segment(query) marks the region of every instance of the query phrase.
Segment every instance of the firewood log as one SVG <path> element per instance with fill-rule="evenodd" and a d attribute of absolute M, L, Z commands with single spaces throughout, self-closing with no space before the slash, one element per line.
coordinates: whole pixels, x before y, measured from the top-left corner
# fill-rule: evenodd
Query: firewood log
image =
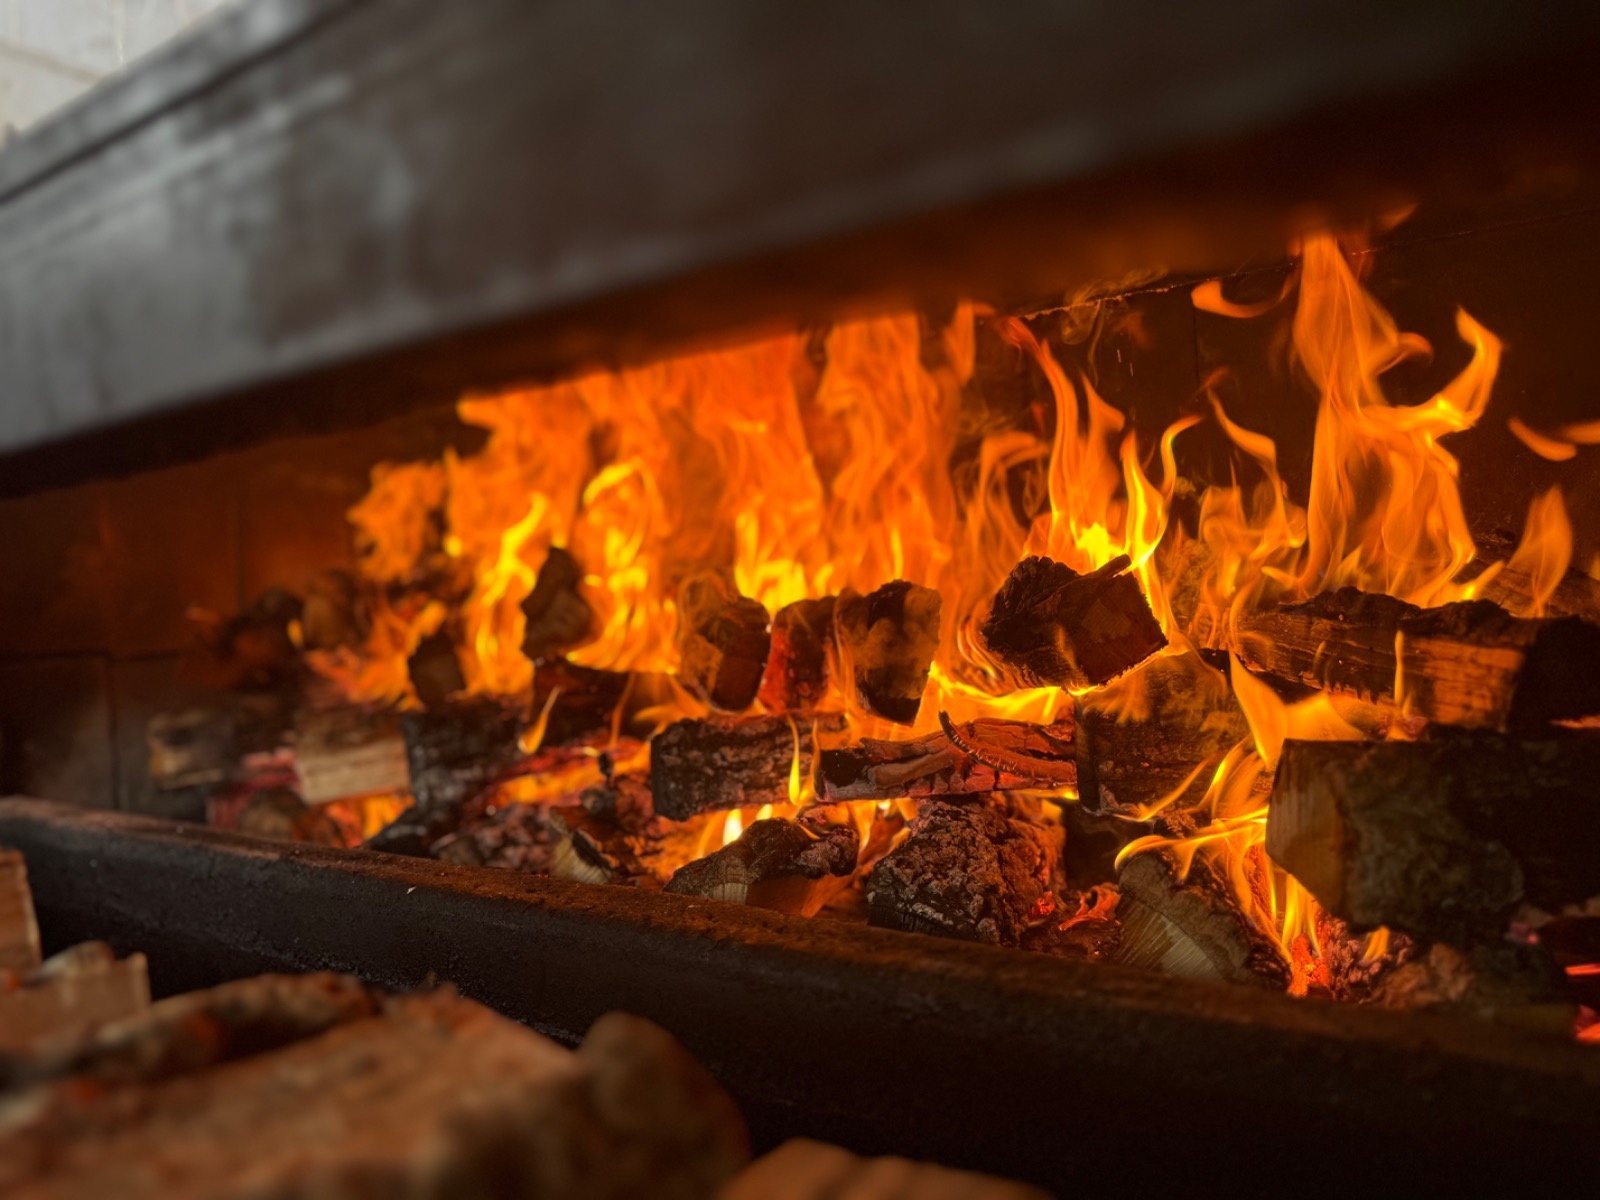
<path fill-rule="evenodd" d="M 1248 984 L 1282 990 L 1289 984 L 1289 970 L 1271 937 L 1241 911 L 1225 879 L 1207 856 L 1199 855 L 1193 861 L 1186 878 L 1179 880 L 1177 869 L 1162 850 L 1145 850 L 1126 859 L 1117 878 L 1121 897 L 1116 913 L 1123 930 L 1113 961 L 1178 977 Z"/>
<path fill-rule="evenodd" d="M 761 604 L 739 594 L 733 582 L 721 572 L 707 571 L 687 578 L 678 590 L 680 678 L 689 690 L 719 710 L 734 713 L 745 711 L 756 698 L 771 647 L 768 613 Z"/>
<path fill-rule="evenodd" d="M 1017 564 L 995 597 L 979 632 L 989 653 L 1006 668 L 1015 687 L 1057 686 L 1078 690 L 1103 685 L 1141 663 L 1168 644 L 1124 555 L 1086 575 L 1048 558 L 1032 556 Z"/>
<path fill-rule="evenodd" d="M 23 1054 L 81 1037 L 98 1027 L 138 1012 L 150 1004 L 150 990 L 145 956 L 137 953 L 119 961 L 110 947 L 101 941 L 77 945 L 52 957 L 11 986 L 0 988 L 0 1053 Z"/>
<path fill-rule="evenodd" d="M 521 605 L 526 621 L 522 652 L 537 665 L 559 656 L 587 641 L 593 633 L 594 612 L 581 593 L 583 570 L 570 553 L 559 547 L 551 547 L 537 575 L 534 586 Z"/>
<path fill-rule="evenodd" d="M 1547 911 L 1600 894 L 1600 805 L 1595 802 L 1600 775 L 1600 736 L 1581 731 L 1527 740 L 1486 732 L 1453 732 L 1420 742 L 1286 742 L 1272 789 L 1267 825 L 1266 850 L 1329 910 L 1361 931 L 1384 925 L 1418 936 L 1468 946 L 1499 934 L 1515 908 L 1525 900 Z"/>
<path fill-rule="evenodd" d="M 1427 951 L 1383 974 L 1371 988 L 1371 1002 L 1380 1007 L 1412 1011 L 1429 1011 L 1458 1014 L 1570 1036 L 1576 1005 L 1564 986 L 1562 975 L 1544 948 L 1500 941 L 1481 944 L 1465 950 L 1435 942 Z"/>
<path fill-rule="evenodd" d="M 860 838 L 853 826 L 845 825 L 815 830 L 800 822 L 773 818 L 753 822 L 735 841 L 708 856 L 687 864 L 674 873 L 665 890 L 674 894 L 703 897 L 812 917 L 835 892 L 847 886 L 856 866 Z"/>
<path fill-rule="evenodd" d="M 457 653 L 453 631 L 446 626 L 422 639 L 407 660 L 407 674 L 417 698 L 425 709 L 441 707 L 466 689 L 466 679 Z"/>
<path fill-rule="evenodd" d="M 822 752 L 819 771 L 820 792 L 827 802 L 978 794 L 999 791 L 1059 789 L 1075 786 L 1077 778 L 1071 721 L 1063 721 L 1048 727 L 1018 721 L 981 719 L 963 727 L 962 737 L 971 748 L 986 747 L 1005 756 L 987 753 L 988 763 L 972 757 L 954 744 L 944 731 L 905 741 L 865 739 L 855 746 Z"/>
<path fill-rule="evenodd" d="M 402 713 L 400 722 L 411 791 L 415 795 L 417 815 L 448 810 L 485 787 L 520 757 L 521 714 L 514 708 L 490 697 L 455 701 L 441 709 Z"/>
<path fill-rule="evenodd" d="M 1016 946 L 1021 942 L 1030 914 L 1052 887 L 1061 854 L 1061 831 L 1014 819 L 986 803 L 955 804 L 942 801 L 924 802 L 910 827 L 909 837 L 874 867 L 868 882 L 869 924 L 951 938 Z"/>
<path fill-rule="evenodd" d="M 844 729 L 843 719 L 833 715 L 810 721 L 770 716 L 739 718 L 684 719 L 670 725 L 651 741 L 651 790 L 656 813 L 679 822 L 705 812 L 790 802 L 791 774 L 798 747 L 801 777 L 809 779 L 815 752 L 813 725 L 819 734 L 837 734 Z"/>
<path fill-rule="evenodd" d="M 535 668 L 530 724 L 543 718 L 545 722 L 541 746 L 556 747 L 590 744 L 606 745 L 612 740 L 613 732 L 625 724 L 626 713 L 618 713 L 629 697 L 633 677 L 628 673 L 581 666 L 555 657 L 541 663 Z"/>
<path fill-rule="evenodd" d="M 1545 602 L 1544 617 L 1578 616 L 1594 623 L 1600 623 L 1600 581 L 1578 570 L 1568 570 L 1558 581 Z M 1534 581 L 1530 572 L 1506 563 L 1501 566 L 1477 594 L 1476 598 L 1495 603 L 1513 613 L 1525 612 L 1533 597 Z"/>
<path fill-rule="evenodd" d="M 378 1012 L 346 1020 L 199 1070 L 88 1087 L 79 1075 L 41 1083 L 17 1096 L 22 1105 L 0 1133 L 0 1190 L 9 1195 L 113 1195 L 134 1200 L 254 1195 L 313 1195 L 335 1199 L 398 1195 L 476 1200 L 508 1196 L 620 1198 L 647 1195 L 686 1199 L 714 1194 L 748 1159 L 747 1136 L 733 1103 L 667 1035 L 644 1021 L 615 1014 L 598 1021 L 576 1054 L 474 1003 L 442 990 L 386 1001 Z"/>
<path fill-rule="evenodd" d="M 1389 597 L 1343 588 L 1301 603 L 1243 614 L 1230 646 L 1246 667 L 1266 677 L 1393 704 L 1437 724 L 1531 733 L 1550 722 L 1600 714 L 1600 628 L 1576 617 L 1519 619 L 1487 601 L 1462 602 L 1426 611 Z"/>
<path fill-rule="evenodd" d="M 926 1200 L 1047 1200 L 1047 1194 L 1027 1185 L 980 1174 L 897 1158 L 862 1158 L 836 1146 L 796 1138 L 785 1143 L 747 1168 L 720 1195 L 720 1200 L 830 1200 L 846 1196 L 863 1200 L 922 1197 Z"/>
<path fill-rule="evenodd" d="M 939 645 L 941 601 L 938 591 L 897 579 L 864 596 L 845 588 L 834 607 L 834 629 L 843 684 L 868 711 L 894 723 L 910 725 L 916 721 L 931 666 Z"/>
<path fill-rule="evenodd" d="M 835 641 L 833 626 L 836 597 L 825 597 L 820 599 L 802 600 L 785 606 L 772 618 L 771 647 L 759 693 L 760 700 L 769 711 L 802 714 L 810 714 L 827 694 L 830 678 L 830 659 L 834 653 Z"/>
<path fill-rule="evenodd" d="M 394 713 L 355 705 L 327 710 L 302 712 L 295 721 L 295 763 L 302 800 L 311 805 L 342 799 L 405 790 L 411 785 L 406 740 L 402 734 L 400 718 Z"/>
<path fill-rule="evenodd" d="M 623 884 L 653 888 L 667 884 L 676 868 L 697 851 L 701 835 L 700 829 L 655 815 L 648 780 L 630 775 L 617 775 L 580 793 L 579 806 L 557 809 L 551 816 L 552 827 L 565 832 L 551 849 L 550 875 L 587 883 Z"/>
<path fill-rule="evenodd" d="M 39 965 L 41 953 L 40 938 L 23 856 L 17 851 L 0 848 L 0 972 L 9 971 L 28 972 Z"/>

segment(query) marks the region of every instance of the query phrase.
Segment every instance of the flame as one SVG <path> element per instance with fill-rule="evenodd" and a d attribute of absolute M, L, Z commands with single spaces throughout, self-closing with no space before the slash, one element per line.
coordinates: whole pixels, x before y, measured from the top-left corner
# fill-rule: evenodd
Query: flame
<path fill-rule="evenodd" d="M 1553 487 L 1531 501 L 1521 541 L 1506 567 L 1508 571 L 1519 572 L 1530 580 L 1528 601 L 1516 614 L 1535 618 L 1545 615 L 1548 602 L 1571 565 L 1573 549 L 1573 529 L 1560 489 Z"/>

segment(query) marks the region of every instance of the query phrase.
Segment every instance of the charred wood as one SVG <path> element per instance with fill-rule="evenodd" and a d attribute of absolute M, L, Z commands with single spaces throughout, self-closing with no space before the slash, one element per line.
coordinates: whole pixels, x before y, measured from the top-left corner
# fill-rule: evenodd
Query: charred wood
<path fill-rule="evenodd" d="M 829 716 L 806 722 L 773 715 L 741 718 L 684 719 L 670 725 L 651 741 L 651 791 L 656 814 L 681 822 L 704 812 L 791 802 L 791 775 L 798 753 L 801 778 L 811 776 L 818 737 L 843 731 L 843 718 Z"/>
<path fill-rule="evenodd" d="M 1243 614 L 1230 644 L 1245 666 L 1268 677 L 1394 705 L 1438 724 L 1528 733 L 1552 722 L 1600 714 L 1600 627 L 1576 617 L 1517 619 L 1488 601 L 1470 601 L 1424 610 L 1389 597 L 1343 587 L 1303 603 Z"/>
<path fill-rule="evenodd" d="M 407 661 L 408 676 L 418 701 L 427 709 L 442 707 L 466 688 L 466 679 L 458 657 L 452 630 L 445 626 L 421 640 Z"/>
<path fill-rule="evenodd" d="M 834 626 L 843 683 L 868 711 L 887 720 L 908 725 L 915 722 L 939 640 L 941 601 L 938 591 L 897 579 L 864 596 L 846 588 L 834 606 Z"/>
<path fill-rule="evenodd" d="M 869 924 L 951 938 L 1019 946 L 1035 908 L 1051 891 L 1060 861 L 1061 831 L 1014 819 L 988 804 L 955 804 L 933 800 L 923 804 L 910 827 L 909 837 L 873 868 L 868 884 Z"/>
<path fill-rule="evenodd" d="M 755 700 L 770 653 L 769 615 L 760 603 L 739 594 L 731 579 L 719 572 L 706 571 L 686 579 L 679 590 L 679 676 L 689 690 L 719 710 L 736 713 L 745 710 Z"/>
<path fill-rule="evenodd" d="M 1360 931 L 1383 925 L 1425 938 L 1470 945 L 1498 936 L 1524 900 L 1550 912 L 1600 893 L 1600 806 L 1595 803 L 1596 780 L 1600 778 L 1600 737 L 1576 731 L 1529 741 L 1486 732 L 1457 732 L 1414 743 L 1286 742 L 1277 770 L 1267 819 L 1266 850 L 1328 909 Z"/>
<path fill-rule="evenodd" d="M 856 866 L 860 840 L 853 826 L 843 825 L 815 830 L 800 822 L 775 818 L 753 822 L 737 840 L 706 857 L 687 864 L 674 873 L 664 890 L 676 894 L 702 897 L 806 916 L 814 915 L 833 894 L 847 886 Z"/>
<path fill-rule="evenodd" d="M 418 815 L 451 809 L 478 792 L 505 772 L 520 756 L 521 714 L 514 708 L 490 697 L 457 701 L 441 709 L 401 714 L 400 720 L 410 784 Z"/>
<path fill-rule="evenodd" d="M 1382 975 L 1370 989 L 1370 1001 L 1380 1007 L 1412 1011 L 1423 1010 L 1458 1014 L 1569 1035 L 1577 1009 L 1552 958 L 1544 948 L 1501 941 L 1483 943 L 1464 950 L 1440 942 Z"/>
<path fill-rule="evenodd" d="M 1017 721 L 981 719 L 956 729 L 965 746 L 956 746 L 945 731 L 906 741 L 864 739 L 855 746 L 822 752 L 818 777 L 822 796 L 829 802 L 978 794 L 1000 791 L 1068 788 L 1076 785 L 1072 724 L 1069 720 L 1047 727 Z"/>
<path fill-rule="evenodd" d="M 1086 575 L 1045 557 L 1030 556 L 1017 565 L 997 593 L 979 633 L 991 655 L 1007 669 L 1016 687 L 1058 686 L 1079 689 L 1101 686 L 1138 665 L 1168 644 L 1125 555 Z"/>
<path fill-rule="evenodd" d="M 1152 850 L 1131 855 L 1122 867 L 1117 880 L 1121 899 L 1116 913 L 1123 929 L 1114 961 L 1183 978 L 1249 984 L 1281 990 L 1288 986 L 1289 971 L 1272 938 L 1241 911 L 1225 878 L 1208 857 L 1197 855 L 1184 878 L 1163 852 Z"/>
<path fill-rule="evenodd" d="M 830 680 L 830 658 L 835 654 L 834 619 L 835 597 L 799 601 L 785 606 L 772 618 L 771 647 L 759 693 L 762 704 L 770 711 L 810 714 L 827 694 Z"/>
<path fill-rule="evenodd" d="M 588 640 L 593 633 L 594 612 L 581 593 L 583 569 L 569 552 L 559 547 L 551 546 L 540 569 L 533 588 L 521 605 L 526 621 L 522 651 L 536 665 L 560 656 Z"/>
<path fill-rule="evenodd" d="M 625 722 L 623 708 L 628 701 L 635 677 L 627 673 L 580 666 L 563 659 L 550 659 L 535 668 L 531 721 L 545 721 L 541 746 L 552 747 L 608 743 Z"/>

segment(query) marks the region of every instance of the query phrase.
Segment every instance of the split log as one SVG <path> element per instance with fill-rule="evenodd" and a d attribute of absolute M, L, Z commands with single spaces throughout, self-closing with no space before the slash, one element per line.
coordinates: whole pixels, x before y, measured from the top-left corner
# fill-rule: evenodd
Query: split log
<path fill-rule="evenodd" d="M 801 1139 L 788 1141 L 747 1168 L 720 1195 L 720 1200 L 829 1200 L 845 1196 L 866 1200 L 888 1200 L 893 1197 L 923 1197 L 932 1200 L 1047 1200 L 1047 1194 L 1030 1186 L 980 1174 L 897 1158 L 861 1158 L 839 1147 Z"/>
<path fill-rule="evenodd" d="M 110 947 L 101 941 L 77 945 L 52 957 L 22 979 L 16 986 L 0 988 L 0 1053 L 24 1055 L 83 1038 L 93 1029 L 135 1014 L 150 1005 L 150 991 L 145 957 L 137 953 L 119 961 Z"/>
<path fill-rule="evenodd" d="M 149 776 L 157 788 L 167 791 L 218 784 L 226 778 L 238 761 L 233 715 L 227 711 L 206 708 L 159 714 L 149 719 L 146 728 Z"/>
<path fill-rule="evenodd" d="M 664 1032 L 638 1019 L 614 1014 L 598 1021 L 576 1053 L 446 990 L 388 1000 L 376 1014 L 345 1021 L 271 1050 L 153 1081 L 89 1089 L 78 1076 L 47 1082 L 20 1094 L 22 1106 L 0 1137 L 0 1190 L 7 1194 L 112 1195 L 134 1200 L 243 1195 L 313 1195 L 335 1199 L 394 1195 L 478 1198 L 531 1195 L 558 1197 L 707 1196 L 715 1193 L 749 1158 L 743 1124 L 730 1100 Z"/>
<path fill-rule="evenodd" d="M 490 697 L 457 701 L 441 709 L 404 713 L 399 716 L 410 788 L 415 797 L 417 814 L 450 810 L 487 786 L 520 757 L 521 714 L 514 708 Z"/>
<path fill-rule="evenodd" d="M 407 673 L 415 695 L 425 709 L 441 707 L 466 689 L 466 679 L 457 653 L 453 631 L 445 627 L 422 639 L 407 660 Z"/>
<path fill-rule="evenodd" d="M 683 719 L 665 728 L 650 744 L 652 797 L 656 813 L 680 822 L 705 812 L 790 802 L 791 773 L 798 753 L 801 778 L 811 777 L 816 736 L 843 732 L 843 718 L 831 715 L 808 721 L 772 716 L 733 718 Z"/>
<path fill-rule="evenodd" d="M 1224 678 L 1191 655 L 1153 660 L 1109 691 L 1089 693 L 1075 698 L 1073 715 L 1079 795 L 1085 811 L 1102 814 L 1128 814 L 1175 796 L 1174 807 L 1192 808 L 1201 801 L 1212 780 L 1214 768 L 1232 747 L 1250 736 L 1249 727 Z"/>
<path fill-rule="evenodd" d="M 40 938 L 24 858 L 18 851 L 0 849 L 0 971 L 28 972 L 39 965 L 41 954 Z"/>
<path fill-rule="evenodd" d="M 1273 939 L 1240 910 L 1226 879 L 1205 855 L 1196 856 L 1185 879 L 1180 880 L 1173 864 L 1160 849 L 1134 854 L 1124 862 L 1117 880 L 1121 898 L 1116 912 L 1123 931 L 1113 961 L 1182 978 L 1249 984 L 1283 990 L 1289 985 L 1289 970 Z"/>
<path fill-rule="evenodd" d="M 1600 893 L 1600 804 L 1596 804 L 1596 781 L 1600 779 L 1600 737 L 1583 731 L 1529 741 L 1486 732 L 1455 732 L 1429 741 L 1373 743 L 1287 741 L 1279 762 L 1270 801 L 1265 845 L 1272 859 L 1295 876 L 1327 909 L 1361 931 L 1384 925 L 1425 938 L 1469 945 L 1497 936 L 1523 900 L 1550 912 Z"/>
<path fill-rule="evenodd" d="M 300 714 L 295 723 L 295 763 L 301 798 L 310 805 L 348 798 L 405 791 L 411 783 L 406 744 L 397 715 L 388 711 L 353 706 Z"/>
<path fill-rule="evenodd" d="M 1010 818 L 987 804 L 960 805 L 939 801 L 922 803 L 906 840 L 873 868 L 868 882 L 869 924 L 971 941 L 1019 946 L 1034 909 L 1051 890 L 1060 859 L 1061 831 Z"/>
<path fill-rule="evenodd" d="M 762 704 L 771 712 L 811 713 L 827 694 L 830 678 L 830 657 L 835 653 L 834 622 L 835 596 L 799 601 L 785 606 L 772 618 L 771 647 L 759 693 Z"/>
<path fill-rule="evenodd" d="M 1061 789 L 1076 786 L 1072 722 L 1065 721 L 1046 727 L 1018 721 L 981 719 L 959 728 L 966 750 L 955 745 L 944 731 L 908 741 L 865 739 L 853 747 L 823 751 L 819 764 L 819 789 L 826 802 L 979 794 L 998 791 Z M 972 749 L 987 761 L 972 756 Z"/>
<path fill-rule="evenodd" d="M 864 596 L 847 588 L 837 599 L 834 610 L 834 627 L 843 684 L 868 711 L 897 724 L 914 725 L 940 638 L 941 597 L 937 591 L 897 579 Z"/>
<path fill-rule="evenodd" d="M 995 597 L 979 632 L 989 653 L 1006 668 L 1014 687 L 1056 686 L 1078 690 L 1105 685 L 1168 645 L 1125 555 L 1086 575 L 1048 558 L 1032 556 L 1017 564 Z"/>
<path fill-rule="evenodd" d="M 1516 619 L 1489 601 L 1465 602 L 1424 610 L 1389 597 L 1343 588 L 1298 604 L 1243 614 L 1230 646 L 1247 668 L 1282 682 L 1297 683 L 1401 707 L 1436 724 L 1530 733 L 1550 723 L 1600 714 L 1600 628 L 1576 617 Z"/>
<path fill-rule="evenodd" d="M 1568 570 L 1557 582 L 1545 602 L 1543 615 L 1547 617 L 1576 616 L 1600 624 L 1600 581 L 1578 570 Z M 1530 571 L 1508 563 L 1503 563 L 1477 593 L 1476 598 L 1495 603 L 1512 613 L 1526 613 L 1533 599 L 1536 584 Z"/>
<path fill-rule="evenodd" d="M 771 649 L 768 614 L 761 604 L 740 594 L 731 580 L 721 572 L 707 571 L 687 578 L 678 590 L 680 678 L 689 690 L 715 708 L 728 712 L 742 712 L 755 700 Z"/>
<path fill-rule="evenodd" d="M 526 620 L 522 651 L 536 665 L 558 657 L 588 640 L 593 632 L 595 618 L 593 610 L 580 592 L 584 571 L 570 553 L 559 547 L 551 547 L 537 575 L 534 586 L 521 605 Z"/>
<path fill-rule="evenodd" d="M 842 825 L 815 831 L 800 822 L 775 818 L 755 821 L 733 842 L 710 855 L 689 863 L 674 873 L 665 890 L 675 894 L 708 898 L 811 917 L 837 892 L 847 887 L 856 865 L 860 838 L 852 825 Z"/>
<path fill-rule="evenodd" d="M 630 673 L 584 667 L 560 658 L 543 661 L 535 668 L 530 722 L 545 721 L 541 747 L 558 747 L 611 743 L 614 734 L 625 722 L 625 713 L 619 712 L 628 701 L 634 678 Z"/>

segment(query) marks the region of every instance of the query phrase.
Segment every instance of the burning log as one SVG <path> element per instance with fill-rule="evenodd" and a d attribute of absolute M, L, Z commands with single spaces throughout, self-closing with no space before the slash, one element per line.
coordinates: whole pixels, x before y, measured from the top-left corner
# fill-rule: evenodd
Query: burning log
<path fill-rule="evenodd" d="M 1600 804 L 1595 803 L 1596 780 L 1600 778 L 1600 737 L 1576 731 L 1529 741 L 1487 732 L 1456 732 L 1425 742 L 1286 742 L 1276 773 L 1267 821 L 1266 852 L 1305 886 L 1323 906 L 1361 931 L 1384 925 L 1418 936 L 1468 945 L 1500 935 L 1514 909 L 1525 900 L 1549 912 L 1600 893 Z"/>
<path fill-rule="evenodd" d="M 628 673 L 580 666 L 563 659 L 550 659 L 535 668 L 531 719 L 545 721 L 541 747 L 556 747 L 610 742 L 624 720 L 620 711 L 628 700 L 635 676 Z"/>
<path fill-rule="evenodd" d="M 466 680 L 456 650 L 452 633 L 447 626 L 422 639 L 407 660 L 408 677 L 419 702 L 427 709 L 442 707 L 466 688 Z"/>
<path fill-rule="evenodd" d="M 411 784 L 406 741 L 401 732 L 401 720 L 392 712 L 352 706 L 301 714 L 296 722 L 295 765 L 300 784 L 300 796 L 307 804 L 319 804 L 341 799 L 406 790 Z"/>
<path fill-rule="evenodd" d="M 656 813 L 679 822 L 705 812 L 791 802 L 791 777 L 798 754 L 801 779 L 811 776 L 816 734 L 842 732 L 844 719 L 828 715 L 810 723 L 781 717 L 761 716 L 744 718 L 683 719 L 667 727 L 651 741 L 651 792 Z"/>
<path fill-rule="evenodd" d="M 1091 693 L 1075 698 L 1074 709 L 1078 795 L 1086 812 L 1102 814 L 1128 814 L 1175 795 L 1174 807 L 1188 809 L 1199 803 L 1211 781 L 1214 768 L 1230 748 L 1250 735 L 1248 725 L 1224 679 L 1192 655 L 1154 660 L 1125 682 L 1141 690 L 1131 697 L 1120 683 L 1111 693 Z"/>
<path fill-rule="evenodd" d="M 941 601 L 938 591 L 897 579 L 864 596 L 847 589 L 839 596 L 834 609 L 834 625 L 842 671 L 857 700 L 871 712 L 890 721 L 909 725 L 915 722 L 939 641 Z"/>
<path fill-rule="evenodd" d="M 521 716 L 516 710 L 491 698 L 460 700 L 440 710 L 402 713 L 400 720 L 411 791 L 416 798 L 416 814 L 451 810 L 496 778 L 520 756 Z"/>
<path fill-rule="evenodd" d="M 1068 720 L 1046 727 L 1017 721 L 984 718 L 953 730 L 959 746 L 946 731 L 906 741 L 864 739 L 856 746 L 822 752 L 818 779 L 822 796 L 827 802 L 979 794 L 997 791 L 1061 789 L 1077 785 L 1072 725 Z"/>
<path fill-rule="evenodd" d="M 1461 602 L 1426 611 L 1391 597 L 1342 588 L 1301 603 L 1241 615 L 1232 648 L 1247 668 L 1282 682 L 1297 683 L 1386 703 L 1396 703 L 1397 680 L 1405 710 L 1443 725 L 1529 733 L 1554 721 L 1600 714 L 1600 628 L 1576 617 L 1516 619 L 1488 601 Z"/>
<path fill-rule="evenodd" d="M 799 822 L 781 819 L 755 820 L 735 841 L 706 857 L 685 865 L 674 873 L 665 890 L 675 894 L 702 897 L 805 916 L 813 916 L 833 895 L 847 886 L 856 866 L 860 838 L 852 825 L 835 826 L 816 832 Z"/>
<path fill-rule="evenodd" d="M 537 665 L 557 657 L 587 641 L 593 632 L 594 612 L 580 591 L 584 573 L 581 566 L 565 549 L 552 546 L 540 568 L 533 588 L 521 605 L 526 621 L 522 652 Z"/>
<path fill-rule="evenodd" d="M 9 971 L 25 972 L 39 966 L 41 954 L 40 940 L 24 858 L 16 851 L 0 849 L 0 972 Z"/>
<path fill-rule="evenodd" d="M 819 599 L 803 600 L 784 606 L 773 618 L 771 630 L 771 649 L 759 692 L 760 701 L 770 711 L 809 714 L 826 695 L 830 676 L 829 660 L 834 651 L 834 596 Z"/>
<path fill-rule="evenodd" d="M 655 815 L 648 781 L 633 775 L 609 776 L 604 784 L 584 789 L 576 809 L 567 807 L 552 814 L 552 825 L 566 832 L 551 851 L 550 874 L 580 882 L 650 886 L 666 885 L 676 866 L 697 852 L 700 830 Z"/>
<path fill-rule="evenodd" d="M 1050 891 L 1061 854 L 1061 831 L 1010 818 L 1003 812 L 984 803 L 959 805 L 941 801 L 924 802 L 910 827 L 910 836 L 872 869 L 868 884 L 869 924 L 960 939 L 1019 946 L 1032 911 Z"/>
<path fill-rule="evenodd" d="M 1125 555 L 1086 575 L 1048 558 L 1032 556 L 1017 564 L 997 594 L 979 632 L 988 650 L 1008 671 L 1015 687 L 1057 686 L 1078 690 L 1105 685 L 1168 645 Z"/>
<path fill-rule="evenodd" d="M 739 594 L 732 581 L 720 572 L 706 571 L 685 580 L 679 591 L 679 648 L 681 658 L 679 676 L 689 690 L 714 707 L 727 712 L 741 712 L 750 706 L 757 694 L 771 649 L 768 614 L 761 604 Z"/>
<path fill-rule="evenodd" d="M 1226 879 L 1207 856 L 1196 856 L 1185 879 L 1180 880 L 1173 865 L 1160 850 L 1149 850 L 1130 856 L 1117 876 L 1121 899 L 1116 912 L 1123 932 L 1113 961 L 1184 978 L 1251 984 L 1283 991 L 1289 983 L 1289 970 L 1273 940 L 1239 909 Z"/>

